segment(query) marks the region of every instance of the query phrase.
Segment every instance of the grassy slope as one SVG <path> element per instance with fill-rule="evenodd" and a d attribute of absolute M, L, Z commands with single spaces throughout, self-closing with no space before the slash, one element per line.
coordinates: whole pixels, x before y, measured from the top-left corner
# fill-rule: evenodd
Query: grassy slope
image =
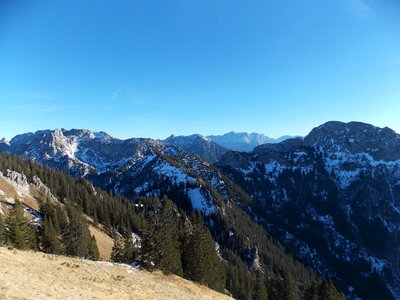
<path fill-rule="evenodd" d="M 102 260 L 109 261 L 111 256 L 112 249 L 114 242 L 112 238 L 103 231 L 91 225 L 89 225 L 89 229 L 91 233 L 91 234 L 95 236 L 97 246 L 99 250 L 100 258 Z"/>
<path fill-rule="evenodd" d="M 49 255 L 44 253 L 9 250 L 0 247 L 0 299 L 120 299 L 185 299 L 231 299 L 228 297 L 176 276 L 165 276 L 158 272 L 151 273 L 135 269 L 125 265 L 115 265 L 104 262 L 94 262 L 61 256 Z"/>

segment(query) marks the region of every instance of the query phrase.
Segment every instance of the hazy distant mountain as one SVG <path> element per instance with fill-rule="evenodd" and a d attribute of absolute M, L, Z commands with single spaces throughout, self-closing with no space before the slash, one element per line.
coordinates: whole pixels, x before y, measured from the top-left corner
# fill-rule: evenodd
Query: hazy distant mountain
<path fill-rule="evenodd" d="M 172 135 L 163 141 L 164 142 L 178 146 L 190 153 L 195 153 L 199 155 L 204 159 L 209 161 L 209 162 L 213 163 L 217 162 L 228 149 L 214 142 L 209 138 L 198 134 L 194 134 L 189 136 L 178 136 Z"/>
<path fill-rule="evenodd" d="M 208 136 L 211 140 L 221 145 L 226 148 L 237 151 L 252 151 L 256 147 L 263 144 L 270 143 L 278 143 L 286 139 L 291 138 L 291 136 L 283 136 L 276 139 L 269 137 L 259 133 L 251 133 L 243 132 L 237 133 L 233 131 L 222 135 L 212 135 Z"/>

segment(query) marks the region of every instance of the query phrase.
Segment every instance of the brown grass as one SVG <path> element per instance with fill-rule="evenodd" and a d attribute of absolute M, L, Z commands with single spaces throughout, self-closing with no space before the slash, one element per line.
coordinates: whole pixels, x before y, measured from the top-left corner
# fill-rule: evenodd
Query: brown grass
<path fill-rule="evenodd" d="M 113 244 L 114 242 L 112 238 L 103 231 L 98 228 L 94 227 L 93 225 L 89 225 L 89 229 L 91 233 L 91 234 L 95 236 L 97 246 L 98 246 L 101 261 L 102 260 L 110 260 Z"/>
<path fill-rule="evenodd" d="M 226 296 L 213 291 L 205 287 L 193 283 L 176 276 L 165 276 L 159 272 L 152 273 L 141 271 L 125 265 L 115 265 L 104 262 L 95 262 L 40 253 L 9 250 L 0 247 L 0 299 L 126 299 L 172 299 L 176 300 L 199 299 L 231 299 Z"/>
<path fill-rule="evenodd" d="M 0 195 L 0 201 L 5 203 L 5 198 L 9 197 L 14 199 L 18 199 L 31 207 L 36 210 L 40 209 L 39 208 L 39 204 L 37 200 L 33 197 L 28 195 L 20 196 L 18 194 L 15 188 L 8 182 L 3 178 L 0 177 L 0 190 L 1 190 L 6 194 L 4 195 Z"/>

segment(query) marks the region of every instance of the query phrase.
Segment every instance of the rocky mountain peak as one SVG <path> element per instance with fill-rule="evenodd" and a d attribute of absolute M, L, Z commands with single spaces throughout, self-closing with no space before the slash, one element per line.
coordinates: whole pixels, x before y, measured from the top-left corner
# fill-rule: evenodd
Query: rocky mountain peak
<path fill-rule="evenodd" d="M 8 140 L 4 137 L 0 140 L 0 144 L 4 144 L 10 146 L 10 144 Z"/>
<path fill-rule="evenodd" d="M 345 152 L 353 154 L 366 153 L 376 160 L 391 161 L 400 159 L 400 135 L 388 127 L 382 128 L 376 127 L 372 125 L 359 122 L 351 122 L 347 123 L 331 121 L 313 129 L 304 139 L 304 145 L 307 146 L 317 147 L 329 152 Z"/>
<path fill-rule="evenodd" d="M 5 138 L 2 138 L 0 141 L 0 151 L 7 151 L 9 149 L 10 145 L 9 141 Z"/>
<path fill-rule="evenodd" d="M 274 139 L 268 137 L 263 134 L 258 133 L 254 133 L 241 132 L 237 133 L 232 131 L 222 135 L 214 135 L 208 136 L 211 140 L 229 149 L 239 151 L 251 151 L 255 147 L 259 145 L 274 141 Z"/>
<path fill-rule="evenodd" d="M 213 163 L 219 160 L 224 153 L 228 151 L 226 148 L 214 142 L 209 138 L 205 136 L 198 134 L 194 134 L 189 136 L 178 136 L 172 135 L 162 142 L 175 145 L 181 148 L 190 153 L 195 153 L 199 155 L 203 158 Z"/>
<path fill-rule="evenodd" d="M 207 137 L 200 134 L 194 134 L 187 136 L 177 136 L 173 134 L 171 136 L 164 140 L 164 142 L 171 143 L 178 145 L 181 144 L 183 145 L 188 143 L 189 142 L 191 143 L 195 141 L 202 141 L 211 142 L 211 140 Z"/>

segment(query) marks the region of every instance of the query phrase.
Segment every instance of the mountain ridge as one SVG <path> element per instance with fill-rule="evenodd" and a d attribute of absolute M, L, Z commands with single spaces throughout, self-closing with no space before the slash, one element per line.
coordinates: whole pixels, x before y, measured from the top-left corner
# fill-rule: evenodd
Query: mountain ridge
<path fill-rule="evenodd" d="M 398 269 L 400 225 L 400 136 L 389 128 L 381 128 L 359 122 L 328 122 L 315 128 L 303 139 L 289 139 L 279 144 L 267 144 L 259 146 L 249 153 L 227 152 L 217 164 L 225 174 L 249 193 L 253 199 L 253 211 L 258 219 L 287 247 L 293 249 L 297 258 L 312 265 L 323 273 L 337 276 L 337 280 L 350 286 L 347 294 L 354 288 L 358 296 L 367 299 L 374 299 L 373 293 L 364 287 L 373 282 L 379 289 L 381 298 L 388 299 L 399 298 L 400 284 Z"/>
<path fill-rule="evenodd" d="M 40 162 L 63 170 L 78 177 L 83 177 L 108 190 L 132 198 L 140 196 L 160 196 L 164 193 L 184 195 L 180 204 L 188 209 L 199 209 L 207 219 L 222 216 L 231 204 L 237 206 L 255 222 L 260 224 L 302 262 L 311 266 L 323 276 L 333 277 L 347 294 L 372 299 L 365 287 L 374 282 L 380 286 L 375 290 L 383 295 L 386 300 L 400 295 L 400 277 L 396 265 L 400 225 L 400 186 L 399 135 L 389 128 L 381 128 L 358 122 L 327 122 L 315 128 L 304 138 L 290 138 L 278 143 L 269 143 L 260 145 L 250 152 L 225 151 L 214 167 L 197 153 L 190 153 L 177 145 L 149 139 L 137 139 L 119 140 L 86 138 L 91 133 L 73 132 L 84 137 L 64 139 L 70 133 L 64 132 L 51 135 L 52 140 L 33 139 L 34 133 L 26 136 L 30 143 L 16 143 L 12 140 L 7 152 L 33 158 Z M 209 139 L 195 134 L 192 139 L 210 143 Z M 376 241 L 391 251 L 373 246 Z M 71 157 L 71 140 L 77 144 Z M 252 249 L 243 250 L 243 258 Z M 375 238 L 369 231 L 380 233 Z M 52 142 L 62 141 L 61 146 Z M 232 217 L 231 226 L 236 227 Z"/>

